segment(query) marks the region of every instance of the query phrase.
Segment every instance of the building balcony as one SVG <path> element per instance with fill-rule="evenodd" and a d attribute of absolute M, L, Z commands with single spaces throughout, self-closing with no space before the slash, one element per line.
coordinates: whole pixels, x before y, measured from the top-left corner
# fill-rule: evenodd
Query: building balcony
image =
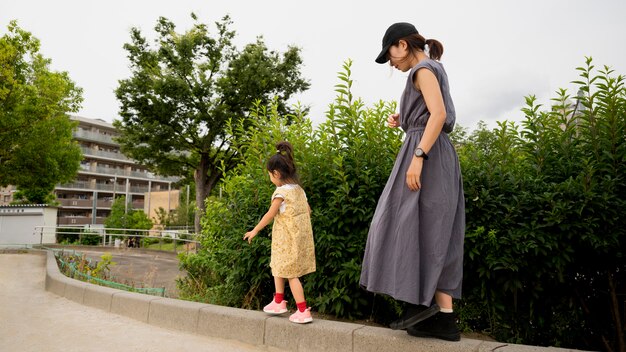
<path fill-rule="evenodd" d="M 113 184 L 102 184 L 98 183 L 94 184 L 90 182 L 86 181 L 75 181 L 70 183 L 60 184 L 55 187 L 58 189 L 62 189 L 85 190 L 99 190 L 108 191 L 112 192 L 114 187 L 113 188 Z M 118 191 L 122 191 L 121 189 Z M 124 192 L 119 192 L 122 193 Z"/>
<path fill-rule="evenodd" d="M 117 168 L 106 167 L 96 166 L 95 168 L 88 165 L 82 164 L 79 170 L 79 173 L 85 173 L 97 175 L 103 175 L 115 177 L 115 176 L 119 176 L 122 178 L 133 178 L 145 180 L 149 180 L 155 182 L 169 183 L 176 182 L 180 179 L 176 177 L 164 177 L 156 175 L 150 172 L 132 171 L 132 170 Z"/>
<path fill-rule="evenodd" d="M 134 209 L 143 210 L 144 208 L 144 201 L 132 201 L 132 208 Z"/>
<path fill-rule="evenodd" d="M 76 139 L 96 142 L 108 144 L 117 146 L 118 144 L 113 139 L 111 135 L 107 135 L 78 129 L 78 130 L 73 131 L 73 137 Z"/>
<path fill-rule="evenodd" d="M 121 161 L 128 162 L 133 162 L 133 160 L 128 158 L 124 154 L 105 151 L 93 149 L 94 148 L 81 147 L 81 152 L 82 150 L 83 155 L 93 157 L 99 157 L 108 159 Z"/>
<path fill-rule="evenodd" d="M 94 183 L 86 181 L 75 181 L 70 183 L 60 184 L 55 187 L 56 190 L 92 191 L 101 191 L 101 193 L 105 193 L 123 195 L 126 193 L 126 186 L 118 184 L 116 187 L 114 184 Z M 147 186 L 131 186 L 129 188 L 129 193 L 143 195 L 149 192 L 158 192 L 167 191 L 167 189 L 159 188 L 158 186 L 151 189 Z M 75 198 L 76 201 L 85 201 L 84 199 L 80 200 Z M 62 199 L 60 200 L 70 200 L 72 199 Z M 91 204 L 92 200 L 87 200 Z"/>
<path fill-rule="evenodd" d="M 61 207 L 67 207 L 86 208 L 91 208 L 93 205 L 93 201 L 88 199 L 57 199 L 57 200 L 60 204 Z"/>
<path fill-rule="evenodd" d="M 61 207 L 66 208 L 74 208 L 93 209 L 93 200 L 89 199 L 57 199 L 59 202 Z M 110 209 L 114 200 L 98 200 L 96 203 L 96 207 L 100 209 Z"/>
<path fill-rule="evenodd" d="M 60 225 L 82 225 L 93 224 L 93 218 L 91 217 L 58 217 L 57 220 L 57 224 Z M 96 220 L 95 224 L 104 224 L 104 222 L 106 218 L 104 217 L 96 217 L 95 220 Z"/>

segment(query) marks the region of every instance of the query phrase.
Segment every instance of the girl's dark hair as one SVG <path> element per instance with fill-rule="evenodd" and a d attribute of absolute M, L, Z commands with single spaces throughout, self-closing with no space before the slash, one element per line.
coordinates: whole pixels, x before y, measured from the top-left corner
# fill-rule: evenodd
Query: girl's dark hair
<path fill-rule="evenodd" d="M 276 154 L 270 157 L 267 164 L 267 170 L 271 172 L 276 171 L 280 173 L 282 180 L 290 180 L 299 184 L 299 179 L 293 157 L 293 147 L 288 141 L 281 141 L 276 144 Z"/>
<path fill-rule="evenodd" d="M 425 45 L 428 44 L 429 46 L 429 54 L 430 58 L 436 60 L 440 60 L 443 54 L 443 45 L 438 41 L 434 39 L 426 39 L 421 35 L 416 33 L 400 39 L 395 44 L 396 46 L 400 40 L 406 41 L 409 47 L 414 50 L 419 49 L 423 51 L 425 50 Z"/>

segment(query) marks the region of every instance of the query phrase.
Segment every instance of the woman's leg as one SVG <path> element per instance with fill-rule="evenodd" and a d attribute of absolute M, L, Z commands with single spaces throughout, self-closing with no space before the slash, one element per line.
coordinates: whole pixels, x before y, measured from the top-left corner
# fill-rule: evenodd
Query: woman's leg
<path fill-rule="evenodd" d="M 456 323 L 456 316 L 453 312 L 452 307 L 452 298 L 450 295 L 440 291 L 436 291 L 435 296 L 435 300 L 440 307 L 440 311 L 429 319 L 407 328 L 407 334 L 418 337 L 433 337 L 450 341 L 460 341 L 460 333 Z"/>
<path fill-rule="evenodd" d="M 445 293 L 441 291 L 436 291 L 435 296 L 435 300 L 440 309 L 448 310 L 452 310 L 453 306 L 453 304 L 452 297 L 448 294 Z"/>

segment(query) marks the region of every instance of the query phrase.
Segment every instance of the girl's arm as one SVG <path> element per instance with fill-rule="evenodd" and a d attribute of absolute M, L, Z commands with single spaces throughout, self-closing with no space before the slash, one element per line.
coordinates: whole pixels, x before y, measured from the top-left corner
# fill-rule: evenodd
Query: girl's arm
<path fill-rule="evenodd" d="M 421 91 L 428 110 L 430 113 L 423 135 L 418 147 L 428 154 L 433 145 L 441 133 L 446 117 L 446 111 L 439 83 L 433 72 L 424 68 L 419 70 L 415 73 L 414 82 L 415 88 Z M 410 190 L 415 191 L 421 189 L 421 175 L 424 159 L 420 157 L 413 156 L 412 160 L 406 175 L 406 183 Z"/>
<path fill-rule="evenodd" d="M 269 224 L 278 213 L 282 202 L 283 202 L 283 198 L 275 197 L 272 201 L 270 208 L 267 212 L 255 227 L 252 231 L 247 232 L 243 238 L 243 240 L 248 240 L 249 244 L 251 241 L 258 233 L 262 229 Z"/>

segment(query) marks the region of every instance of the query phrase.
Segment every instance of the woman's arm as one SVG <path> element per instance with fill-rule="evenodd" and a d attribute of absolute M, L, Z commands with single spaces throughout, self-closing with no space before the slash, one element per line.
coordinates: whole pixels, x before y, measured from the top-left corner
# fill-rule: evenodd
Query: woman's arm
<path fill-rule="evenodd" d="M 243 238 L 243 240 L 248 240 L 249 244 L 251 241 L 258 233 L 262 229 L 269 224 L 278 213 L 283 199 L 279 197 L 275 197 L 272 201 L 270 208 L 256 226 L 251 231 L 247 232 Z"/>
<path fill-rule="evenodd" d="M 427 69 L 423 68 L 416 72 L 413 80 L 415 88 L 421 91 L 423 97 L 430 115 L 418 147 L 428 154 L 430 150 L 440 134 L 446 119 L 446 111 L 438 81 L 433 72 Z M 412 160 L 406 175 L 406 183 L 410 190 L 415 191 L 421 189 L 421 174 L 424 161 L 424 158 L 413 156 Z"/>
<path fill-rule="evenodd" d="M 446 119 L 446 111 L 439 83 L 433 72 L 426 68 L 422 68 L 417 71 L 414 78 L 414 84 L 416 89 L 421 90 L 423 97 L 430 115 L 428 120 L 421 140 L 418 146 L 427 154 L 430 150 L 440 134 Z"/>

